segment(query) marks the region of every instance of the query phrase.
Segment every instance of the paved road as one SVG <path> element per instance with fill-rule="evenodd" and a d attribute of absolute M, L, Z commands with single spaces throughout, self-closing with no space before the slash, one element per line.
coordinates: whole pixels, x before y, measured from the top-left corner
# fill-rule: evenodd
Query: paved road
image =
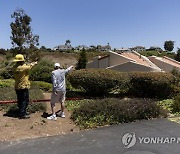
<path fill-rule="evenodd" d="M 0 154 L 54 154 L 116 154 L 180 154 L 180 125 L 176 123 L 169 121 L 165 119 L 156 119 L 158 120 L 143 121 L 134 123 L 124 124 L 96 129 L 88 131 L 83 131 L 79 133 L 75 133 L 66 135 L 35 139 L 31 139 L 11 142 L 12 143 L 0 143 Z M 177 140 L 179 136 L 179 144 Z M 126 134 L 130 132 L 132 134 Z M 122 138 L 124 139 L 122 143 Z M 129 135 L 129 138 L 126 136 Z M 133 137 L 133 133 L 135 134 Z"/>

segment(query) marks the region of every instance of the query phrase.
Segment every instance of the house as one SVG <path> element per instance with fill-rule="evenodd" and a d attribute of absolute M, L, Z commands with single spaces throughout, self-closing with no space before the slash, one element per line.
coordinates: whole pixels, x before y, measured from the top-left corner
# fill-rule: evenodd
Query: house
<path fill-rule="evenodd" d="M 171 72 L 174 68 L 180 71 L 180 62 L 165 56 L 163 57 L 151 56 L 149 57 L 143 56 L 137 52 L 136 51 L 132 51 L 128 52 L 118 53 L 111 51 L 109 51 L 109 54 L 105 56 L 101 57 L 99 56 L 94 58 L 92 62 L 88 63 L 86 67 L 89 68 L 102 68 L 115 70 L 123 72 L 132 72 L 136 71 L 145 72 Z"/>
<path fill-rule="evenodd" d="M 121 47 L 123 48 L 116 48 L 113 50 L 119 53 L 126 52 L 130 52 L 132 50 L 129 48 L 125 48 Z"/>
<path fill-rule="evenodd" d="M 165 56 L 161 57 L 153 56 L 149 56 L 151 57 L 148 57 L 151 62 L 152 62 L 157 66 L 166 72 L 171 72 L 174 68 L 178 70 L 179 72 L 180 70 L 180 62 L 177 61 Z"/>
<path fill-rule="evenodd" d="M 111 50 L 111 46 L 109 44 L 105 46 L 98 45 L 97 48 L 98 51 L 107 51 Z"/>
<path fill-rule="evenodd" d="M 146 50 L 145 47 L 141 46 L 136 46 L 130 49 L 133 50 L 137 52 L 144 51 Z"/>
<path fill-rule="evenodd" d="M 84 45 L 80 45 L 76 47 L 75 50 L 84 50 L 82 49 L 86 50 L 90 49 L 90 48 Z"/>
<path fill-rule="evenodd" d="M 139 71 L 144 72 L 161 72 L 162 70 L 153 63 L 146 57 L 141 55 L 135 51 L 128 52 L 118 53 L 111 51 L 108 52 L 110 53 L 106 56 L 102 57 L 96 57 L 92 60 L 94 61 L 87 64 L 87 68 L 103 68 L 115 70 L 125 72 Z"/>
<path fill-rule="evenodd" d="M 57 46 L 57 50 L 64 51 L 72 50 L 72 46 L 68 44 L 66 45 L 61 45 Z"/>

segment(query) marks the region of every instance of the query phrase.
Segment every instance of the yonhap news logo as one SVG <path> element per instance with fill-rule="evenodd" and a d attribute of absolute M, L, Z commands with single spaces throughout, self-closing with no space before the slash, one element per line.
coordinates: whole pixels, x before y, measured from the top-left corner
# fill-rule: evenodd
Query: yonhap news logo
<path fill-rule="evenodd" d="M 175 143 L 176 144 L 180 144 L 180 137 L 136 137 L 135 133 L 133 132 L 128 133 L 124 134 L 122 138 L 122 142 L 125 148 L 130 148 L 134 146 L 137 142 L 141 144 L 171 144 Z"/>
<path fill-rule="evenodd" d="M 135 145 L 136 143 L 136 137 L 134 132 L 129 133 L 124 134 L 123 138 L 122 136 L 122 142 L 125 148 L 129 148 Z"/>

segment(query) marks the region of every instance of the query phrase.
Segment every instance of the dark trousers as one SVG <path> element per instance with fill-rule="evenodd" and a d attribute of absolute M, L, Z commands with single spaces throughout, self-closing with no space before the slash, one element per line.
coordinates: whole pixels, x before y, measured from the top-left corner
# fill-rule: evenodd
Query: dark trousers
<path fill-rule="evenodd" d="M 16 88 L 16 93 L 18 102 L 19 114 L 20 117 L 26 115 L 26 110 L 29 103 L 29 90 L 27 89 L 19 89 L 17 90 Z"/>

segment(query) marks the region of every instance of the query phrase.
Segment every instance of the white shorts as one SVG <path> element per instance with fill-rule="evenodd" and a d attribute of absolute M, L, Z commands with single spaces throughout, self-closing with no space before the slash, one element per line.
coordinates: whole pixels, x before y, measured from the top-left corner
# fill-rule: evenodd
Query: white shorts
<path fill-rule="evenodd" d="M 50 103 L 51 101 L 51 106 L 54 107 L 55 105 L 55 103 L 61 102 L 59 103 L 64 103 L 65 101 L 66 92 L 59 91 L 55 92 L 57 93 L 56 95 L 53 91 L 51 95 L 51 99 Z"/>

